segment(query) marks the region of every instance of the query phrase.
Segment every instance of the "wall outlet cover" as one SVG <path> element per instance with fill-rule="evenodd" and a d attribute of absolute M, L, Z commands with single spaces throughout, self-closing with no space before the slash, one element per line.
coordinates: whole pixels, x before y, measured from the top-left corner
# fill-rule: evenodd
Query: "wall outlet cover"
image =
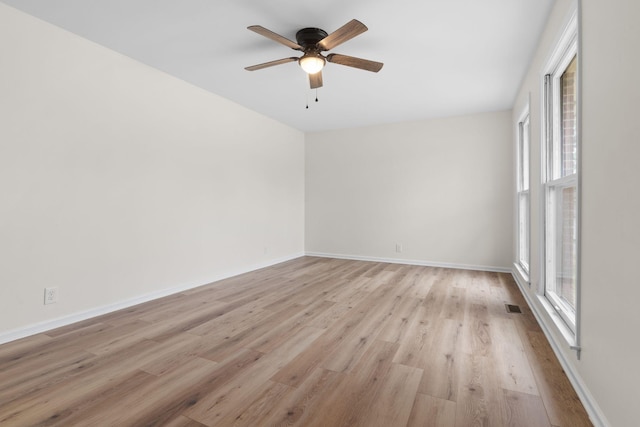
<path fill-rule="evenodd" d="M 58 300 L 58 288 L 56 287 L 48 287 L 50 288 L 45 288 L 44 297 L 44 304 L 52 304 L 57 302 Z"/>

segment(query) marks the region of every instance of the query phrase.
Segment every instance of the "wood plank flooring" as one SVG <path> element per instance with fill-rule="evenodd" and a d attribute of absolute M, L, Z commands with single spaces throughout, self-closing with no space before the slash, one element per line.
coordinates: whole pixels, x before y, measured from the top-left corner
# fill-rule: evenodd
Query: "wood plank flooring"
<path fill-rule="evenodd" d="M 363 426 L 398 427 L 409 426 L 462 427 L 477 426 L 570 427 L 591 426 L 588 417 L 510 275 L 505 274 L 370 262 L 304 257 L 0 346 L 0 426 Z M 506 313 L 505 303 L 520 305 L 523 314 Z"/>

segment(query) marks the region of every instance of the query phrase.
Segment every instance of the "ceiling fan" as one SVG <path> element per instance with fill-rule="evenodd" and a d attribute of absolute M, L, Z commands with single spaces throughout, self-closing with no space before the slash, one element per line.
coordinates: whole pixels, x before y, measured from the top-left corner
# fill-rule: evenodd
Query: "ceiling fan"
<path fill-rule="evenodd" d="M 320 28 L 303 28 L 296 33 L 296 43 L 259 25 L 246 27 L 250 30 L 293 49 L 303 52 L 302 57 L 290 57 L 251 66 L 244 68 L 249 71 L 253 71 L 290 62 L 297 61 L 303 70 L 308 73 L 311 89 L 322 87 L 323 83 L 322 76 L 322 68 L 329 62 L 352 67 L 377 73 L 383 67 L 383 63 L 344 55 L 331 53 L 325 56 L 322 52 L 330 50 L 368 30 L 364 24 L 354 19 L 330 34 Z"/>

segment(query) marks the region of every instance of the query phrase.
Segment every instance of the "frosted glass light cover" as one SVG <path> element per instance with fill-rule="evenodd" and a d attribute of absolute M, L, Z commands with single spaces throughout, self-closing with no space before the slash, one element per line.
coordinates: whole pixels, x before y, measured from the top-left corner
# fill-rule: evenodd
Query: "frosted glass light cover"
<path fill-rule="evenodd" d="M 314 74 L 322 70 L 325 64 L 324 58 L 317 56 L 304 56 L 298 61 L 302 69 L 309 74 Z"/>

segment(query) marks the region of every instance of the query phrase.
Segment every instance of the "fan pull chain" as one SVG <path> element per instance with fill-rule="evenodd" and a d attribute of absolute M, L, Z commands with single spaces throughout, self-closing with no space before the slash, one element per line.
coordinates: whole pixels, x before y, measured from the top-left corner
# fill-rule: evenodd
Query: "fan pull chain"
<path fill-rule="evenodd" d="M 309 109 L 309 94 L 307 91 L 306 98 L 306 109 Z M 319 102 L 318 95 L 318 90 L 316 87 L 315 103 Z"/>

